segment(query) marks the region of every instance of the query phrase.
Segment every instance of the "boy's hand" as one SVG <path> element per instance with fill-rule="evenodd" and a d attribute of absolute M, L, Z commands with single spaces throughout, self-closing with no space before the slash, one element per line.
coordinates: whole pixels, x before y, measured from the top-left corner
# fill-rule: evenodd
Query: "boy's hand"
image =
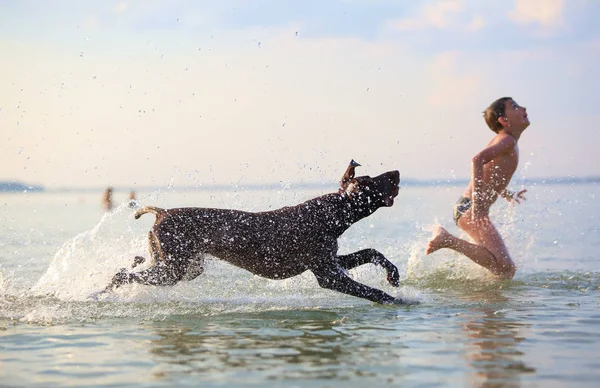
<path fill-rule="evenodd" d="M 516 193 L 511 193 L 511 195 L 508 201 L 511 202 L 515 202 L 518 204 L 520 204 L 522 200 L 526 200 L 525 196 L 524 195 L 527 191 L 528 190 L 524 189 Z"/>
<path fill-rule="evenodd" d="M 511 192 L 505 189 L 500 194 L 507 202 L 511 203 L 515 202 L 519 204 L 520 204 L 522 200 L 526 200 L 526 199 L 524 195 L 527 191 L 526 189 L 521 190 L 517 193 Z"/>

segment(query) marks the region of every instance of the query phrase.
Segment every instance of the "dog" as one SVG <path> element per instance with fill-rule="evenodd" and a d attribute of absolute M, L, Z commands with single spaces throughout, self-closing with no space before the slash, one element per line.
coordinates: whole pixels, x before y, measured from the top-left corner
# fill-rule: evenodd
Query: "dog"
<path fill-rule="evenodd" d="M 176 208 L 166 210 L 151 206 L 142 207 L 135 214 L 136 219 L 147 213 L 156 215 L 155 223 L 149 234 L 149 249 L 153 262 L 149 268 L 138 272 L 130 272 L 123 268 L 116 274 L 103 292 L 109 291 L 122 285 L 135 282 L 146 285 L 169 286 L 184 280 L 190 281 L 203 273 L 204 255 L 208 254 L 244 269 L 256 275 L 270 279 L 286 279 L 308 271 L 312 272 L 321 287 L 382 304 L 408 304 L 403 300 L 392 296 L 382 291 L 360 283 L 349 277 L 346 271 L 367 263 L 371 263 L 382 266 L 387 272 L 387 282 L 396 287 L 400 286 L 398 268 L 375 249 L 366 249 L 345 255 L 338 255 L 338 239 L 351 225 L 373 213 L 381 207 L 391 207 L 399 191 L 400 175 L 397 170 L 386 172 L 376 177 L 364 176 L 355 177 L 355 168 L 361 165 L 352 160 L 341 179 L 339 190 L 307 201 L 298 205 L 265 212 L 246 212 L 237 210 L 205 208 Z M 145 261 L 144 257 L 136 256 L 133 267 Z"/>

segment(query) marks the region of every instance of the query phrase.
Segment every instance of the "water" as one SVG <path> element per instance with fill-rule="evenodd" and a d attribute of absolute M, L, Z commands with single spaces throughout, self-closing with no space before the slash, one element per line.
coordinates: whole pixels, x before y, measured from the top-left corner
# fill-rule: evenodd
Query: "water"
<path fill-rule="evenodd" d="M 595 386 L 600 375 L 600 281 L 599 186 L 590 184 L 528 186 L 528 200 L 517 208 L 498 202 L 492 214 L 517 264 L 518 272 L 513 281 L 495 281 L 483 270 L 456 254 L 444 250 L 425 257 L 423 251 L 434 224 L 441 223 L 451 232 L 459 233 L 451 221 L 452 206 L 463 188 L 445 187 L 403 187 L 394 207 L 382 209 L 351 227 L 340 240 L 340 254 L 372 246 L 385 254 L 401 271 L 401 286 L 398 290 L 386 283 L 383 269 L 368 265 L 350 271 L 354 279 L 402 297 L 421 301 L 416 307 L 384 306 L 319 288 L 313 275 L 307 274 L 281 281 L 264 280 L 219 260 L 209 259 L 205 273 L 192 282 L 161 288 L 134 285 L 125 287 L 97 302 L 86 299 L 89 294 L 102 288 L 118 268 L 130 265 L 135 255 L 147 256 L 146 234 L 154 219 L 151 215 L 134 221 L 131 209 L 124 205 L 105 215 L 100 208 L 100 193 L 21 193 L 0 195 L 0 385 L 5 386 L 275 386 L 297 387 L 438 386 Z M 224 207 L 255 211 L 295 204 L 323 193 L 319 189 L 252 191 L 179 191 L 175 189 L 137 194 L 141 204 L 168 207 L 191 206 Z M 116 202 L 126 202 L 126 193 L 116 193 Z"/>

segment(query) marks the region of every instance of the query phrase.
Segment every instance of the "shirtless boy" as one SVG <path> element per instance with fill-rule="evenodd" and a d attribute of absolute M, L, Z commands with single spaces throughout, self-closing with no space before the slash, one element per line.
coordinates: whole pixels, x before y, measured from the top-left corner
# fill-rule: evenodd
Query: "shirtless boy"
<path fill-rule="evenodd" d="M 443 248 L 449 248 L 466 256 L 476 263 L 484 267 L 494 274 L 504 278 L 510 279 L 514 276 L 516 269 L 502 238 L 489 217 L 490 208 L 500 194 L 506 201 L 520 203 L 524 198 L 525 189 L 514 194 L 506 189 L 518 165 L 519 154 L 517 143 L 522 133 L 529 125 L 526 108 L 518 105 L 511 97 L 503 97 L 492 103 L 484 112 L 484 117 L 487 124 L 496 135 L 487 146 L 472 159 L 471 181 L 465 192 L 454 207 L 454 220 L 458 227 L 464 231 L 473 239 L 474 243 L 455 237 L 440 226 L 426 249 L 426 255 Z"/>

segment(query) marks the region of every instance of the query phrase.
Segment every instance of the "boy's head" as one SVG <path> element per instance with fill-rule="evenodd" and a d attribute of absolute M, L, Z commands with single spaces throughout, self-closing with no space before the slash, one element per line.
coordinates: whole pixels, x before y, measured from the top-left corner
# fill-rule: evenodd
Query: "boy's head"
<path fill-rule="evenodd" d="M 517 124 L 522 124 L 522 129 L 525 129 L 529 124 L 525 107 L 520 106 L 510 97 L 502 97 L 493 102 L 484 112 L 484 119 L 491 130 L 497 133 L 509 126 Z"/>

